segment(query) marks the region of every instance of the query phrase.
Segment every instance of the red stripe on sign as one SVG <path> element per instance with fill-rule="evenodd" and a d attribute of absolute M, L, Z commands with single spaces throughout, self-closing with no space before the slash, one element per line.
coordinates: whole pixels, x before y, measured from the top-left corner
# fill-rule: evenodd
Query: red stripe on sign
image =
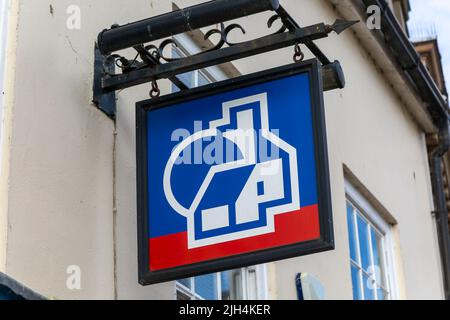
<path fill-rule="evenodd" d="M 320 238 L 320 230 L 318 210 L 318 205 L 305 207 L 300 210 L 288 213 L 280 214 L 275 216 L 275 232 L 271 233 L 202 247 L 192 249 L 188 249 L 187 240 L 187 232 L 183 232 L 149 239 L 150 270 L 154 271 L 182 266 L 205 261 L 223 258 L 235 255 L 303 242 L 313 240 Z"/>

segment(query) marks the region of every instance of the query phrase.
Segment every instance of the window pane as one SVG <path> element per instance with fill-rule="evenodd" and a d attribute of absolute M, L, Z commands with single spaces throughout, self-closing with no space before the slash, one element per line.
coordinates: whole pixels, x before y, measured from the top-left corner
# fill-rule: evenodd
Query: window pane
<path fill-rule="evenodd" d="M 175 59 L 181 58 L 183 56 L 179 49 L 178 49 L 174 46 L 172 50 L 172 58 Z"/>
<path fill-rule="evenodd" d="M 225 271 L 220 274 L 221 278 L 221 299 L 224 300 L 229 300 L 233 299 L 231 297 L 231 271 Z"/>
<path fill-rule="evenodd" d="M 206 275 L 200 276 L 194 278 L 195 285 L 195 289 L 196 293 L 202 297 L 203 299 L 210 300 L 217 300 L 217 287 L 216 274 L 210 274 Z"/>
<path fill-rule="evenodd" d="M 363 219 L 358 215 L 357 218 L 358 232 L 360 249 L 361 265 L 363 269 L 367 271 L 370 265 L 370 251 L 368 235 L 368 230 L 367 228 L 368 226 L 365 220 Z"/>
<path fill-rule="evenodd" d="M 242 280 L 242 273 L 241 269 L 226 271 L 221 273 L 221 288 L 222 300 L 243 300 L 243 289 L 244 291 Z"/>
<path fill-rule="evenodd" d="M 186 279 L 181 279 L 176 281 L 178 282 L 184 286 L 189 289 L 191 289 L 191 278 L 184 278 Z"/>
<path fill-rule="evenodd" d="M 385 291 L 383 289 L 379 289 L 377 290 L 378 300 L 386 300 L 387 295 Z"/>
<path fill-rule="evenodd" d="M 353 207 L 348 201 L 347 204 L 347 217 L 348 229 L 349 239 L 350 253 L 351 259 L 358 263 L 357 256 L 356 236 L 353 215 Z"/>
<path fill-rule="evenodd" d="M 380 266 L 379 250 L 378 241 L 379 236 L 376 232 L 373 227 L 370 228 L 371 234 L 372 248 L 373 252 L 374 264 L 376 266 Z"/>
<path fill-rule="evenodd" d="M 194 76 L 195 76 L 194 72 L 189 72 L 179 75 L 177 75 L 177 78 L 183 82 L 188 88 L 192 88 L 195 87 L 195 80 Z M 181 58 L 185 56 L 180 50 L 175 47 L 173 47 L 172 54 L 172 58 Z M 172 92 L 177 92 L 179 91 L 178 87 L 173 84 L 172 85 Z"/>
<path fill-rule="evenodd" d="M 390 286 L 385 268 L 389 265 L 390 261 L 386 255 L 386 250 L 385 246 L 388 245 L 384 232 L 389 231 L 384 229 L 380 230 L 376 225 L 372 223 L 372 219 L 380 219 L 374 211 L 368 212 L 362 212 L 356 207 L 358 206 L 370 208 L 370 205 L 357 193 L 351 197 L 359 199 L 355 206 L 350 198 L 346 198 L 347 220 L 349 239 L 349 247 L 351 262 L 351 271 L 354 299 L 360 298 L 364 300 L 387 300 L 391 299 Z"/>
<path fill-rule="evenodd" d="M 198 86 L 201 86 L 209 84 L 210 82 L 203 73 L 199 72 L 198 77 Z"/>
<path fill-rule="evenodd" d="M 371 279 L 366 275 L 363 272 L 363 282 L 364 296 L 364 300 L 373 300 L 375 299 L 374 290 L 373 279 Z"/>
<path fill-rule="evenodd" d="M 352 265 L 351 268 L 352 283 L 353 289 L 353 299 L 356 300 L 361 300 L 360 283 L 359 271 L 356 267 Z"/>
<path fill-rule="evenodd" d="M 381 238 L 379 234 L 375 231 L 373 227 L 371 227 L 371 237 L 373 254 L 374 262 L 374 268 L 376 280 L 378 284 L 385 285 L 384 280 L 383 270 L 380 256 L 381 242 Z"/>
<path fill-rule="evenodd" d="M 188 88 L 192 88 L 195 87 L 194 74 L 193 72 L 188 72 L 190 73 L 180 74 L 182 75 L 177 75 L 177 78 L 183 82 Z M 176 85 L 172 83 L 171 86 L 172 93 L 179 92 L 180 90 Z"/>
<path fill-rule="evenodd" d="M 177 300 L 191 300 L 191 297 L 184 293 L 178 290 L 177 291 Z"/>
<path fill-rule="evenodd" d="M 171 86 L 171 91 L 172 93 L 179 92 L 180 90 L 176 85 L 172 83 Z"/>
<path fill-rule="evenodd" d="M 183 82 L 188 88 L 193 88 L 197 85 L 195 85 L 195 80 L 194 76 L 195 76 L 194 72 L 190 72 L 182 74 L 181 74 L 176 77 Z"/>

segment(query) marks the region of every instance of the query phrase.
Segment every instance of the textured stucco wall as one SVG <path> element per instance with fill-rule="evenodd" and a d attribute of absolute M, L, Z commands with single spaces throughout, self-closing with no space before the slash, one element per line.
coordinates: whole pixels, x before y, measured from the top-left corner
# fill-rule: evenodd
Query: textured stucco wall
<path fill-rule="evenodd" d="M 90 104 L 92 90 L 93 50 L 96 31 L 110 23 L 107 15 L 100 14 L 106 6 L 114 12 L 120 9 L 108 1 L 78 1 L 82 12 L 81 30 L 70 30 L 66 28 L 67 8 L 74 1 L 17 1 L 19 16 L 17 27 L 17 46 L 13 71 L 14 86 L 12 111 L 8 120 L 11 128 L 9 152 L 8 221 L 6 272 L 43 295 L 58 298 L 112 298 L 114 278 L 113 269 L 113 135 L 115 124 Z M 70 291 L 66 287 L 66 268 L 71 265 L 78 265 L 82 271 L 81 290 Z"/>

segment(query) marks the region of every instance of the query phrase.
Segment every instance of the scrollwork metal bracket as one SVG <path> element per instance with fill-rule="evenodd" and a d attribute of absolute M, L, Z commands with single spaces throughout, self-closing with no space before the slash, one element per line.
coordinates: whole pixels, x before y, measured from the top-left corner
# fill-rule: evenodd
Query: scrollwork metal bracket
<path fill-rule="evenodd" d="M 204 34 L 204 40 L 212 43 L 210 47 L 201 52 L 185 57 L 178 58 L 169 54 L 177 44 L 173 37 L 163 40 L 158 46 L 152 43 L 135 45 L 131 47 L 136 51 L 136 55 L 131 59 L 114 53 L 103 55 L 96 49 L 96 63 L 94 85 L 94 102 L 110 116 L 112 107 L 108 106 L 104 107 L 104 103 L 112 103 L 112 98 L 105 99 L 111 92 L 147 82 L 152 82 L 152 96 L 156 96 L 160 89 L 156 90 L 156 80 L 167 78 L 182 91 L 188 88 L 177 76 L 182 73 L 211 66 L 293 45 L 295 50 L 294 61 L 303 61 L 304 54 L 300 46 L 305 45 L 324 67 L 330 66 L 326 73 L 330 76 L 330 70 L 336 70 L 333 82 L 337 87 L 342 86 L 345 81 L 339 78 L 344 76 L 337 62 L 332 63 L 313 41 L 320 38 L 325 38 L 333 31 L 339 34 L 357 22 L 353 21 L 338 20 L 332 25 L 319 24 L 302 28 L 288 13 L 283 7 L 279 6 L 275 14 L 268 19 L 267 26 L 270 31 L 278 23 L 280 28 L 265 36 L 252 40 L 240 42 L 234 42 L 230 40 L 230 34 L 237 29 L 243 36 L 247 33 L 242 25 L 235 23 L 226 24 L 222 22 Z M 115 69 L 119 69 L 120 73 L 115 73 Z M 334 88 L 330 84 L 325 88 Z"/>

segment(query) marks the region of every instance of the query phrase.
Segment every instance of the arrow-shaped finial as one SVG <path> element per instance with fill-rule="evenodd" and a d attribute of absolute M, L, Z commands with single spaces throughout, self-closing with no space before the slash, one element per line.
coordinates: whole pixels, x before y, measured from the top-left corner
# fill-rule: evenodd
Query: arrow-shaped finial
<path fill-rule="evenodd" d="M 333 31 L 337 33 L 338 34 L 340 34 L 347 29 L 359 22 L 361 22 L 359 20 L 351 21 L 349 21 L 341 19 L 337 19 L 333 25 L 329 26 L 328 27 L 328 32 L 332 32 Z"/>

